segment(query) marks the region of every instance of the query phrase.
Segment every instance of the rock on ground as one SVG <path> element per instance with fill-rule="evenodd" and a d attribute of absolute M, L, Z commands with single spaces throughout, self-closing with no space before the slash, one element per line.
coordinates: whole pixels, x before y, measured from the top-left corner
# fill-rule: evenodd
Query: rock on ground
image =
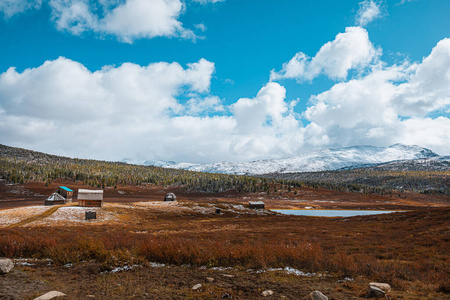
<path fill-rule="evenodd" d="M 371 282 L 370 284 L 369 282 L 369 287 L 372 286 L 376 287 L 382 290 L 386 293 L 390 292 L 391 290 L 391 286 L 389 284 L 385 283 Z"/>
<path fill-rule="evenodd" d="M 271 290 L 265 290 L 267 291 L 263 291 L 261 295 L 265 297 L 273 295 L 273 291 Z"/>
<path fill-rule="evenodd" d="M 203 286 L 201 284 L 197 284 L 193 286 L 192 289 L 193 290 L 197 290 L 201 288 Z"/>
<path fill-rule="evenodd" d="M 0 274 L 4 274 L 8 273 L 13 269 L 14 265 L 14 264 L 11 259 L 5 258 L 0 258 Z"/>
<path fill-rule="evenodd" d="M 377 287 L 373 286 L 369 286 L 369 292 L 368 290 L 369 297 L 384 298 L 386 293 L 381 289 Z"/>
<path fill-rule="evenodd" d="M 307 299 L 314 300 L 328 300 L 328 297 L 324 295 L 324 294 L 319 291 L 314 291 L 309 294 L 309 298 Z"/>
<path fill-rule="evenodd" d="M 67 295 L 63 293 L 56 291 L 52 291 L 34 299 L 35 300 L 46 300 L 55 299 L 59 299 L 63 297 L 66 297 Z"/>

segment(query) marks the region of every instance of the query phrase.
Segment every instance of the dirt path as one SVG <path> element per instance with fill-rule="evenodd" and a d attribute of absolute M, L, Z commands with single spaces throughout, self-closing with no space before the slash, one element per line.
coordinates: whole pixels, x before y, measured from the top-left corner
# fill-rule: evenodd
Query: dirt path
<path fill-rule="evenodd" d="M 26 219 L 14 224 L 10 224 L 7 228 L 12 228 L 20 226 L 40 220 L 48 217 L 54 213 L 61 207 L 66 206 L 64 205 L 57 205 L 59 206 L 54 206 L 42 213 L 43 214 L 36 215 L 32 217 Z"/>

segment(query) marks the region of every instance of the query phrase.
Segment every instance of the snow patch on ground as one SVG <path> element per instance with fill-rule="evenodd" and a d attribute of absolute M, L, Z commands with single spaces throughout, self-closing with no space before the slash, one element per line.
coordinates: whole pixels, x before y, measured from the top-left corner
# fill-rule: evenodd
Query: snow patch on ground
<path fill-rule="evenodd" d="M 0 210 L 0 226 L 6 226 L 20 222 L 28 218 L 41 214 L 51 208 L 48 206 L 28 206 L 24 207 L 2 210 Z"/>
<path fill-rule="evenodd" d="M 259 274 L 267 272 L 282 272 L 291 275 L 301 276 L 308 277 L 314 277 L 319 276 L 317 277 L 327 276 L 325 275 L 320 273 L 316 273 L 304 272 L 300 270 L 294 268 L 288 267 L 284 267 L 286 268 L 273 268 L 254 270 L 250 269 L 246 272 Z"/>
<path fill-rule="evenodd" d="M 161 263 L 151 262 L 148 264 L 152 267 L 157 268 L 165 267 L 166 265 Z"/>
<path fill-rule="evenodd" d="M 97 223 L 110 221 L 115 219 L 114 214 L 104 208 L 99 207 L 95 208 L 91 207 L 82 207 L 73 206 L 68 207 L 62 207 L 58 209 L 55 213 L 44 219 L 33 222 L 28 225 L 34 226 L 51 225 L 66 224 L 89 223 Z M 97 219 L 86 221 L 85 218 L 85 211 L 92 211 L 96 212 Z"/>

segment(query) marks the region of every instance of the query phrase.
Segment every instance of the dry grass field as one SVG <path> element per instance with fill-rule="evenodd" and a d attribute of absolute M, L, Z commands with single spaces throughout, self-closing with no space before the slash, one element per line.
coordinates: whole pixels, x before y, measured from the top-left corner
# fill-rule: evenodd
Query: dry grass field
<path fill-rule="evenodd" d="M 84 208 L 68 205 L 60 207 L 49 215 L 45 215 L 44 199 L 61 183 L 75 190 L 83 186 L 70 181 L 56 181 L 46 188 L 42 182 L 12 185 L 0 181 L 0 256 L 15 259 L 15 269 L 0 279 L 0 299 L 29 299 L 51 290 L 58 290 L 69 295 L 69 299 L 201 299 L 258 299 L 264 290 L 273 290 L 272 299 L 301 299 L 314 290 L 320 290 L 331 299 L 363 299 L 367 297 L 367 284 L 373 281 L 389 283 L 393 288 L 388 297 L 392 299 L 450 299 L 450 200 L 448 196 L 430 196 L 407 194 L 393 197 L 335 192 L 322 189 L 305 188 L 289 191 L 280 190 L 276 195 L 224 193 L 219 194 L 189 193 L 178 187 L 162 187 L 150 185 L 109 188 L 105 190 L 105 206 L 97 209 L 98 220 L 84 221 Z M 248 200 L 265 201 L 267 208 L 391 209 L 404 212 L 363 217 L 337 218 L 286 216 L 266 211 L 247 209 Z M 174 191 L 178 197 L 178 202 L 161 202 L 167 191 Z M 203 286 L 197 290 L 191 290 L 199 282 Z M 216 215 L 217 207 L 222 211 Z"/>

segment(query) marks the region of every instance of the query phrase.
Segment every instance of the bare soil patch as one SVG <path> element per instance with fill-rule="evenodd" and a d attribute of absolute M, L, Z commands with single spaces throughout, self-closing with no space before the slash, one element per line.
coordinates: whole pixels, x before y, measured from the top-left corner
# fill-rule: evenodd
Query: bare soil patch
<path fill-rule="evenodd" d="M 426 197 L 422 195 L 404 195 L 393 197 L 331 192 L 326 190 L 304 188 L 275 195 L 226 193 L 218 194 L 190 193 L 179 187 L 140 186 L 109 188 L 105 190 L 105 206 L 96 210 L 100 219 L 96 221 L 84 221 L 84 208 L 64 206 L 48 217 L 13 228 L 5 228 L 10 224 L 42 213 L 45 195 L 50 195 L 58 185 L 65 185 L 75 190 L 83 185 L 61 180 L 46 188 L 43 184 L 8 185 L 0 182 L 0 255 L 15 258 L 16 266 L 14 271 L 0 278 L 0 299 L 29 299 L 54 289 L 68 294 L 70 299 L 85 299 L 89 294 L 101 299 L 219 299 L 230 296 L 234 299 L 259 299 L 263 290 L 271 289 L 276 294 L 271 298 L 301 299 L 314 290 L 320 290 L 331 299 L 361 299 L 367 297 L 367 284 L 372 281 L 387 282 L 392 286 L 391 299 L 448 299 L 450 283 L 450 211 L 448 197 Z M 246 207 L 249 200 L 263 200 L 268 208 L 303 208 L 308 205 L 317 208 L 400 209 L 408 212 L 349 218 L 327 218 L 278 215 L 266 210 L 251 210 Z M 280 271 L 267 272 L 267 269 L 291 267 L 305 273 L 326 274 L 326 276 L 299 276 Z M 178 202 L 162 202 L 167 191 L 176 192 Z M 202 289 L 193 292 L 192 285 L 202 283 Z M 213 277 L 215 282 L 207 282 L 207 277 Z"/>

